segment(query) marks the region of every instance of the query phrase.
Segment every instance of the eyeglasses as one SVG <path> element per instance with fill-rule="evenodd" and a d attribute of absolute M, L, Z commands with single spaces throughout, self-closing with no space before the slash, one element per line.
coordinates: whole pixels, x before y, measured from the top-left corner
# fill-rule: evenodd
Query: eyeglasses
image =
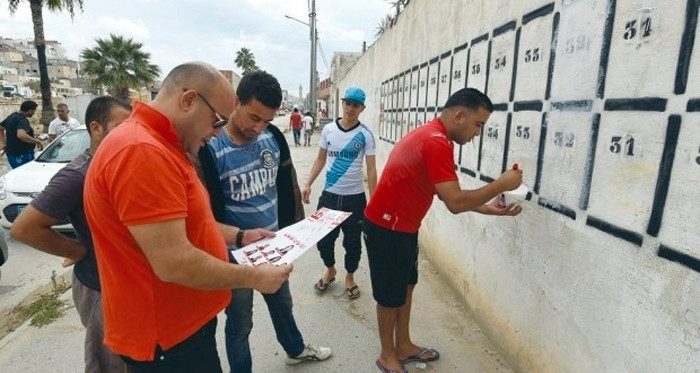
<path fill-rule="evenodd" d="M 203 95 L 199 92 L 196 93 L 201 97 L 202 101 L 206 104 L 215 115 L 215 116 L 217 120 L 213 123 L 213 127 L 214 129 L 218 129 L 223 127 L 227 124 L 228 120 L 216 112 L 216 111 L 213 107 Z M 187 88 L 183 90 L 187 91 Z"/>

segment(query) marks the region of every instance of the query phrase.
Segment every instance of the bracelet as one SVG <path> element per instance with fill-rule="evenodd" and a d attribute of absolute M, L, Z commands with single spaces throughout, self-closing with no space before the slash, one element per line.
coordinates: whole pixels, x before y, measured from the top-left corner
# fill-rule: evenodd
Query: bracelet
<path fill-rule="evenodd" d="M 245 230 L 243 229 L 239 229 L 236 236 L 236 246 L 240 248 L 243 247 L 243 241 Z"/>

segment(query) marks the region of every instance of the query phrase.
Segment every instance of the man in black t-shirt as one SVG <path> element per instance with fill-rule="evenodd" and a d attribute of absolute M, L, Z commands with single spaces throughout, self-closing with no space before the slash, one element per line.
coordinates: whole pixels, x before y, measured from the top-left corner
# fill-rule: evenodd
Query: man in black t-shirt
<path fill-rule="evenodd" d="M 34 138 L 34 131 L 30 124 L 28 119 L 34 115 L 38 106 L 37 102 L 31 101 L 24 101 L 20 107 L 20 111 L 11 114 L 0 123 L 0 138 L 3 142 L 9 163 L 12 168 L 16 168 L 34 159 L 34 154 L 35 146 L 39 150 L 43 150 L 43 145 L 39 140 Z"/>
<path fill-rule="evenodd" d="M 103 96 L 91 101 L 87 108 L 85 117 L 90 137 L 90 147 L 55 174 L 41 194 L 34 199 L 15 220 L 10 231 L 11 236 L 20 241 L 47 253 L 65 258 L 64 266 L 74 265 L 72 285 L 73 300 L 82 322 L 86 328 L 85 349 L 85 372 L 106 373 L 118 372 L 123 373 L 127 370 L 124 361 L 103 344 L 104 337 L 100 281 L 92 237 L 85 215 L 83 204 L 83 188 L 86 174 L 94 153 L 106 134 L 129 116 L 131 109 L 129 104 L 113 97 Z M 74 227 L 78 240 L 72 239 L 58 233 L 51 228 L 67 217 Z"/>

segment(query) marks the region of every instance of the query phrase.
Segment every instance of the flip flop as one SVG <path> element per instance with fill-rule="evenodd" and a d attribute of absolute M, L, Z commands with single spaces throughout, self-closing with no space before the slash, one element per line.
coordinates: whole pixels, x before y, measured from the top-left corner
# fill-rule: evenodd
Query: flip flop
<path fill-rule="evenodd" d="M 349 288 L 346 288 L 345 292 L 345 296 L 349 299 L 355 299 L 359 298 L 361 294 L 360 293 L 359 287 L 356 285 Z"/>
<path fill-rule="evenodd" d="M 409 356 L 401 361 L 402 364 L 407 364 L 413 362 L 430 362 L 438 360 L 440 356 L 440 354 L 436 349 L 430 348 L 421 347 L 421 351 L 417 354 Z M 433 356 L 429 358 L 422 358 L 427 354 L 429 354 L 433 352 Z"/>
<path fill-rule="evenodd" d="M 328 283 L 324 283 L 322 278 L 316 283 L 314 285 L 314 289 L 319 293 L 325 293 L 331 283 L 335 281 L 335 277 L 334 277 L 330 279 Z"/>
<path fill-rule="evenodd" d="M 390 369 L 386 367 L 377 359 L 376 362 L 377 367 L 384 373 L 408 373 L 408 370 L 406 369 L 403 370 L 403 372 L 395 370 Z"/>

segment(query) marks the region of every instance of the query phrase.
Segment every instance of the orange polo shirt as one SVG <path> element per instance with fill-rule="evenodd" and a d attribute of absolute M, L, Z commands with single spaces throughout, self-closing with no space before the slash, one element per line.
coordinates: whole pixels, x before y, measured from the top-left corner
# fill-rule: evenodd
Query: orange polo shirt
<path fill-rule="evenodd" d="M 161 281 L 155 274 L 141 249 L 126 227 L 181 218 L 185 219 L 187 237 L 194 246 L 224 261 L 228 258 L 226 244 L 209 206 L 209 197 L 178 140 L 177 133 L 168 118 L 149 106 L 137 102 L 130 117 L 105 138 L 95 155 L 86 178 L 84 202 L 95 245 L 102 287 L 105 324 L 105 344 L 117 353 L 141 361 L 152 361 L 157 344 L 165 351 L 189 337 L 220 312 L 230 301 L 231 294 L 229 290 L 211 291 L 199 290 Z"/>

